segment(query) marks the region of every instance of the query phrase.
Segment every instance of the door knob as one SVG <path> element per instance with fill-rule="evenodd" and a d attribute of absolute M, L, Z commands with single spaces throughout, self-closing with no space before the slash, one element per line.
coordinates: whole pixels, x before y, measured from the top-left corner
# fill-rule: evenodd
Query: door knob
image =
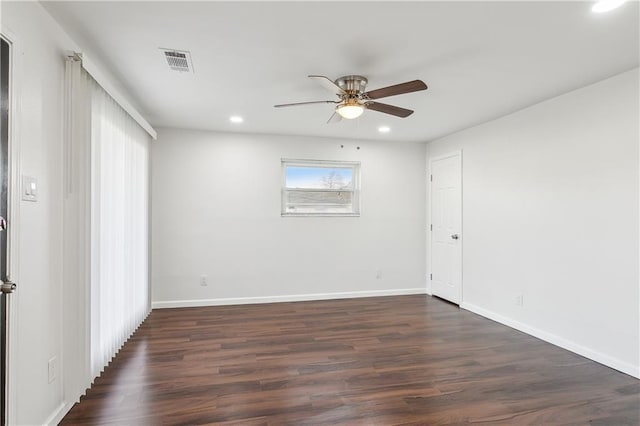
<path fill-rule="evenodd" d="M 455 240 L 459 239 L 459 235 L 457 234 L 453 234 L 452 233 L 451 238 Z"/>

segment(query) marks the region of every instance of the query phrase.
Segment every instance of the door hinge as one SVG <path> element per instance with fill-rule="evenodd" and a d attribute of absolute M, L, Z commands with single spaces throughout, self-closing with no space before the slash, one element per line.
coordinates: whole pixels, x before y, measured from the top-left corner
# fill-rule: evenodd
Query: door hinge
<path fill-rule="evenodd" d="M 430 225 L 430 231 L 434 230 L 433 229 L 433 225 L 431 223 Z"/>
<path fill-rule="evenodd" d="M 430 180 L 432 183 L 433 179 L 433 175 L 430 175 Z"/>
<path fill-rule="evenodd" d="M 432 273 L 430 273 L 430 280 L 432 280 Z"/>

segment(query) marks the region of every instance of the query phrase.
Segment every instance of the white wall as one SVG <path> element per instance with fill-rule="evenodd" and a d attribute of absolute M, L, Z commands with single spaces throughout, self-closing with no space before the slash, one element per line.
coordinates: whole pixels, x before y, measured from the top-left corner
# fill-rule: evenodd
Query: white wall
<path fill-rule="evenodd" d="M 425 187 L 424 144 L 345 141 L 304 137 L 229 134 L 166 129 L 160 129 L 158 141 L 152 144 L 152 296 L 155 307 L 289 300 L 329 297 L 413 293 L 425 291 Z M 281 158 L 361 161 L 361 217 L 281 217 Z M 199 285 L 199 275 L 207 275 L 210 283 L 206 288 Z M 381 271 L 381 278 L 376 278 L 376 269 Z"/>
<path fill-rule="evenodd" d="M 544 102 L 491 122 L 439 139 L 427 145 L 427 159 L 461 148 L 463 154 L 463 307 L 511 325 L 631 374 L 639 376 L 639 184 L 639 75 L 637 69 Z M 515 296 L 524 294 L 524 306 L 516 307 Z"/>

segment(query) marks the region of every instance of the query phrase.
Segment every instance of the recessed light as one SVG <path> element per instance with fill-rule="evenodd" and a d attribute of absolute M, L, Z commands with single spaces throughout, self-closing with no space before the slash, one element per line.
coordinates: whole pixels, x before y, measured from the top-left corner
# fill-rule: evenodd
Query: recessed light
<path fill-rule="evenodd" d="M 598 13 L 602 13 L 610 11 L 619 7 L 627 1 L 625 0 L 599 0 L 592 8 L 592 12 Z"/>
<path fill-rule="evenodd" d="M 240 116 L 231 116 L 229 120 L 233 123 L 242 123 L 244 121 L 242 117 Z"/>
<path fill-rule="evenodd" d="M 386 126 L 380 126 L 378 129 L 379 132 L 382 133 L 387 133 L 391 131 L 390 127 Z"/>

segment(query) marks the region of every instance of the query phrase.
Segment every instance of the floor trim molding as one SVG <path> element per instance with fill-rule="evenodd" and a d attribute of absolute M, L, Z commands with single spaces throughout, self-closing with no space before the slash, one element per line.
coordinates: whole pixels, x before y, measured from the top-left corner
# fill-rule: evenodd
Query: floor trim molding
<path fill-rule="evenodd" d="M 57 425 L 61 422 L 64 417 L 71 409 L 75 403 L 70 403 L 62 402 L 56 409 L 47 419 L 43 424 L 45 426 L 52 426 Z"/>
<path fill-rule="evenodd" d="M 232 298 L 203 299 L 189 300 L 157 301 L 152 301 L 152 308 L 155 309 L 185 307 L 215 306 L 231 305 L 252 304 L 304 301 L 338 299 L 368 297 L 390 296 L 419 294 L 426 294 L 425 288 L 410 288 L 406 289 L 373 290 L 365 291 L 345 292 L 289 295 L 254 297 Z"/>
<path fill-rule="evenodd" d="M 634 365 L 591 349 L 556 335 L 528 325 L 496 313 L 473 304 L 463 302 L 459 307 L 484 317 L 515 329 L 575 353 L 636 378 L 640 378 L 640 367 Z"/>

